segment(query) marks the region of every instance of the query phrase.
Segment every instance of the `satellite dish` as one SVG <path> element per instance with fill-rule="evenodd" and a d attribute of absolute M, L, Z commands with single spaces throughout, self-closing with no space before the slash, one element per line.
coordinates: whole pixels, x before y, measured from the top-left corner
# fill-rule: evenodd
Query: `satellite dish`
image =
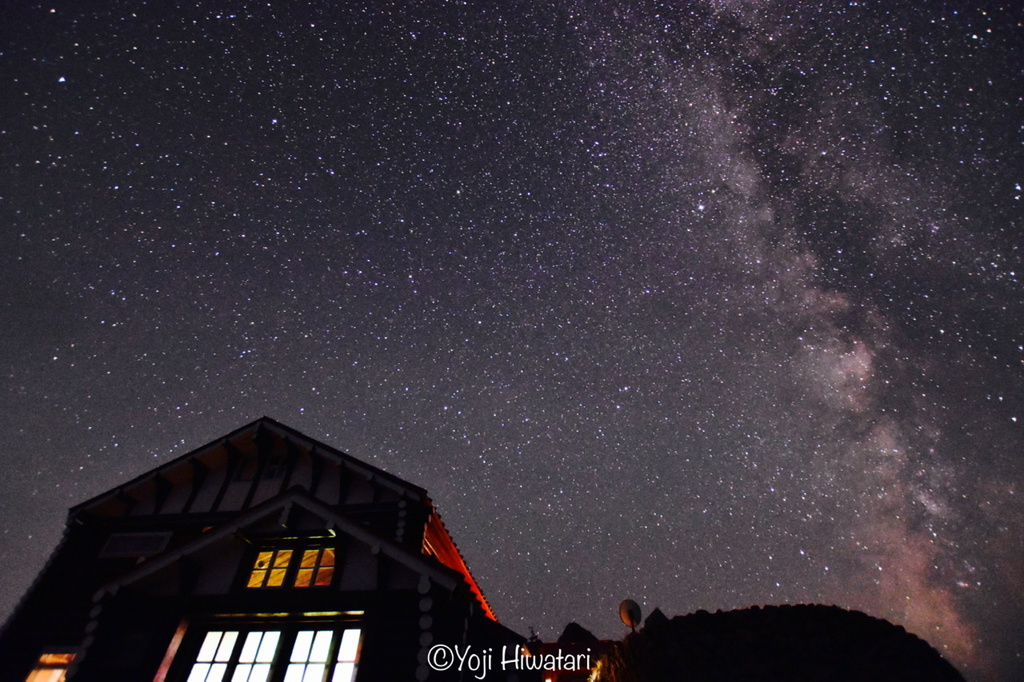
<path fill-rule="evenodd" d="M 630 599 L 626 599 L 620 604 L 619 611 L 619 616 L 623 623 L 630 627 L 635 631 L 635 627 L 640 623 L 641 617 L 641 610 L 639 605 L 634 601 Z"/>

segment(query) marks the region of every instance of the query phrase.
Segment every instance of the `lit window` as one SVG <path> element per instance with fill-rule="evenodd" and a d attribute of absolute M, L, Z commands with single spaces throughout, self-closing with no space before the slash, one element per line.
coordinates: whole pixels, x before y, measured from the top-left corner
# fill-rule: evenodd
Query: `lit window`
<path fill-rule="evenodd" d="M 247 586 L 251 588 L 274 587 L 283 586 L 288 566 L 294 551 L 290 549 L 260 551 L 250 575 Z"/>
<path fill-rule="evenodd" d="M 343 632 L 336 660 L 337 664 L 334 671 L 332 682 L 350 682 L 354 680 L 360 652 L 361 636 L 361 631 L 356 629 L 348 629 Z"/>
<path fill-rule="evenodd" d="M 228 678 L 233 682 L 265 682 L 269 677 L 272 665 L 275 659 L 281 635 L 280 631 L 255 631 L 244 633 L 236 631 L 210 631 L 206 635 L 198 653 L 187 682 L 220 682 Z M 227 678 L 229 668 L 232 673 L 231 677 Z"/>
<path fill-rule="evenodd" d="M 335 550 L 332 548 L 304 549 L 294 584 L 296 587 L 321 586 L 330 585 L 333 577 L 335 562 Z"/>
<path fill-rule="evenodd" d="M 347 629 L 341 634 L 340 643 L 336 632 L 331 630 L 301 631 L 297 634 L 283 682 L 303 682 L 329 679 L 333 682 L 351 682 L 354 678 L 358 660 L 361 632 L 357 629 Z"/>
<path fill-rule="evenodd" d="M 290 585 L 295 587 L 328 586 L 332 583 L 335 567 L 335 549 L 331 547 L 321 547 L 302 549 L 266 549 L 259 552 L 247 579 L 247 587 L 252 588 L 279 587 Z"/>
<path fill-rule="evenodd" d="M 26 678 L 26 682 L 64 682 L 68 668 L 75 657 L 75 653 L 44 653 L 39 658 L 36 665 Z"/>
<path fill-rule="evenodd" d="M 274 669 L 284 666 L 284 682 L 306 682 L 328 680 L 332 682 L 350 682 L 354 680 L 360 650 L 361 630 L 353 628 L 339 629 L 297 630 L 283 626 L 279 630 L 221 631 L 208 631 L 195 657 L 187 682 L 267 682 L 273 674 L 275 679 L 280 679 Z"/>

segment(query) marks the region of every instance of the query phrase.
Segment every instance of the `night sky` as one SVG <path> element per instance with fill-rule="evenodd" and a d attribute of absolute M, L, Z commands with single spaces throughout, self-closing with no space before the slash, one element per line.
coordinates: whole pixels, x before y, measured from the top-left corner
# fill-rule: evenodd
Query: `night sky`
<path fill-rule="evenodd" d="M 0 616 L 8 614 L 58 541 L 67 508 L 266 414 L 427 489 L 502 622 L 552 640 L 571 619 L 605 637 L 622 637 L 616 606 L 627 597 L 671 615 L 768 603 L 832 602 L 892 620 L 929 641 L 974 680 L 1024 679 L 1024 25 L 1017 4 L 756 0 L 480 2 L 97 2 L 5 3 L 0 28 L 0 528 Z"/>

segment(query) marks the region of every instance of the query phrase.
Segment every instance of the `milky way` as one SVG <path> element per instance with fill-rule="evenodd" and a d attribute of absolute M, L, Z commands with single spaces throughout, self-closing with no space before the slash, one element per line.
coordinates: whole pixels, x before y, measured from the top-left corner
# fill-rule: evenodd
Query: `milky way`
<path fill-rule="evenodd" d="M 0 291 L 0 432 L 3 444 L 3 612 L 8 614 L 58 541 L 66 508 L 265 414 L 428 489 L 502 622 L 553 639 L 571 619 L 607 638 L 624 634 L 615 609 L 626 596 L 669 615 L 770 603 L 832 602 L 890 619 L 929 641 L 974 680 L 1024 679 L 1024 439 L 1022 245 L 1024 45 L 1020 12 L 1008 5 L 766 2 L 338 3 L 209 3 L 181 8 L 106 0 L 9 9 L 0 32 Z"/>

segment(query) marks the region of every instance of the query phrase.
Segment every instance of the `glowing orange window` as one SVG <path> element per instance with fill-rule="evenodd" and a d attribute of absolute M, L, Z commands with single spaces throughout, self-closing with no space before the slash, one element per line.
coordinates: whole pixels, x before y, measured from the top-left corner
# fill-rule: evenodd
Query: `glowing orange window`
<path fill-rule="evenodd" d="M 69 667 L 75 657 L 75 653 L 45 653 L 40 656 L 36 665 L 27 677 L 25 682 L 63 682 Z"/>
<path fill-rule="evenodd" d="M 297 574 L 294 583 L 295 587 L 324 586 L 330 585 L 333 577 L 335 565 L 335 548 L 326 548 L 313 548 L 304 550 L 302 556 Z"/>
<path fill-rule="evenodd" d="M 287 571 L 294 551 L 290 549 L 280 549 L 278 550 L 260 550 L 246 586 L 252 588 L 273 587 L 281 587 L 284 583 Z"/>

